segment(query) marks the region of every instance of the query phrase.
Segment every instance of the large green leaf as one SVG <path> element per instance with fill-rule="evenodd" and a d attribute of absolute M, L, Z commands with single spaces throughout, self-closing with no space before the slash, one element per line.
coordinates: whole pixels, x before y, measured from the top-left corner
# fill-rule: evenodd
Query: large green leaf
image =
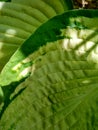
<path fill-rule="evenodd" d="M 83 11 L 83 15 L 82 13 L 81 9 L 80 11 L 74 11 L 70 13 L 70 12 L 63 16 L 59 16 L 60 18 L 59 20 L 58 17 L 51 20 L 39 28 L 34 34 L 34 35 L 32 34 L 30 38 L 25 41 L 24 43 L 16 52 L 12 57 L 5 67 L 1 73 L 0 78 L 0 85 L 3 86 L 10 84 L 11 82 L 15 82 L 20 80 L 28 75 L 31 67 L 34 62 L 34 61 L 29 60 L 32 58 L 27 58 L 27 56 L 31 54 L 31 53 L 35 51 L 41 46 L 45 44 L 50 41 L 54 41 L 58 39 L 62 39 L 65 36 L 61 36 L 61 29 L 65 28 L 70 25 L 70 29 L 69 27 L 66 32 L 66 37 L 70 38 L 72 43 L 72 38 L 75 38 L 74 43 L 77 41 L 77 42 L 81 41 L 80 42 L 85 38 L 89 37 L 90 34 L 91 36 L 91 38 L 89 38 L 95 42 L 97 41 L 96 38 L 97 36 L 95 35 L 93 38 L 92 33 L 96 34 L 94 33 L 94 31 L 96 28 L 98 24 L 97 22 L 97 18 L 95 18 L 96 17 L 97 13 L 93 11 L 89 14 L 87 14 L 86 12 L 87 11 Z M 80 30 L 82 30 L 81 31 L 78 36 L 78 31 L 74 30 L 73 28 Z M 81 13 L 81 17 L 79 15 L 78 17 L 78 12 Z M 90 46 L 91 46 L 95 43 L 93 43 L 91 41 Z M 72 44 L 72 45 L 74 48 L 75 44 Z M 88 43 L 86 46 L 89 47 Z M 93 13 L 94 12 L 95 15 L 93 16 Z M 91 18 L 85 18 L 87 17 L 87 16 Z M 78 40 L 77 39 L 77 37 L 79 37 Z M 85 12 L 85 15 L 84 16 L 84 12 Z M 94 23 L 94 24 L 91 23 L 95 22 Z M 94 17 L 93 19 L 92 18 L 92 17 Z M 26 57 L 27 59 L 25 60 Z M 6 76 L 5 74 L 6 72 Z M 26 73 L 23 73 L 24 72 Z"/>
<path fill-rule="evenodd" d="M 70 11 L 56 17 L 52 19 L 39 28 L 21 47 L 14 55 L 11 60 L 6 67 L 10 68 L 14 66 L 14 62 L 20 63 L 20 66 L 16 67 L 17 72 L 24 63 L 31 61 L 32 65 L 31 66 L 31 75 L 24 81 L 20 81 L 20 83 L 9 84 L 8 86 L 3 86 L 4 82 L 0 81 L 2 86 L 5 93 L 5 104 L 2 104 L 1 113 L 0 130 L 22 130 L 20 129 L 27 130 L 63 130 L 98 130 L 98 48 L 97 44 L 98 40 L 98 10 L 78 10 L 76 11 Z M 4 79 L 6 85 L 8 81 Z M 6 72 L 8 68 L 5 67 Z M 18 55 L 22 56 L 17 58 Z M 10 76 L 10 73 L 6 73 Z M 9 91 L 11 89 L 12 93 Z M 28 68 L 30 65 L 27 65 Z M 1 76 L 0 79 L 3 79 Z M 22 68 L 26 68 L 26 66 Z"/>
<path fill-rule="evenodd" d="M 0 2 L 0 72 L 5 64 L 20 45 L 36 30 L 41 24 L 45 22 L 52 17 L 63 12 L 68 9 L 72 9 L 71 8 L 67 3 L 68 3 L 67 0 L 60 2 L 62 1 L 53 1 L 55 2 L 50 1 L 49 3 L 41 1 L 42 0 L 36 0 L 38 1 L 32 0 L 34 1 L 30 0 L 26 2 L 28 3 L 30 2 L 33 4 L 27 5 L 27 4 L 25 5 L 20 3 L 18 4 L 10 2 Z M 43 5 L 43 3 L 46 7 L 44 9 Z M 36 3 L 37 1 L 37 5 L 36 7 Z M 52 5 L 53 2 L 53 7 Z M 31 6 L 34 5 L 33 7 Z"/>
<path fill-rule="evenodd" d="M 29 1 L 25 0 L 12 0 L 13 3 L 17 3 L 27 5 L 29 5 L 34 8 L 36 7 L 42 11 L 44 13 L 49 14 L 49 17 L 51 15 L 50 12 L 51 10 L 51 14 L 53 9 L 54 10 L 56 11 L 54 12 L 60 13 L 64 12 L 65 9 L 68 10 L 73 8 L 72 1 L 73 0 L 27 0 Z M 48 9 L 50 8 L 50 11 Z"/>

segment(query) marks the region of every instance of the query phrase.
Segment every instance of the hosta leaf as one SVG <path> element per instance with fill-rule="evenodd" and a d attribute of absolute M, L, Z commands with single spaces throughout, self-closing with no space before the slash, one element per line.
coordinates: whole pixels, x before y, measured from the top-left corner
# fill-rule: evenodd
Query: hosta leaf
<path fill-rule="evenodd" d="M 0 124 L 1 130 L 15 130 L 13 129 L 21 130 L 21 129 L 25 130 L 29 129 L 30 130 L 81 130 L 98 130 L 98 54 L 98 48 L 97 44 L 98 34 L 98 10 L 78 10 L 76 11 L 70 11 L 56 17 L 50 20 L 38 29 L 21 47 L 14 55 L 11 60 L 7 67 L 12 67 L 11 65 L 14 58 L 15 60 L 20 62 L 23 58 L 22 64 L 30 61 L 34 63 L 31 66 L 31 75 L 22 82 L 18 83 L 11 84 L 7 86 L 3 86 L 3 90 L 9 90 L 13 91 L 12 90 L 11 86 L 17 89 L 10 94 L 6 91 L 5 96 L 5 102 L 1 108 L 1 119 Z M 20 57 L 16 58 L 21 52 L 24 53 L 24 57 Z M 94 22 L 96 24 L 90 24 Z M 4 70 L 7 70 L 6 66 Z M 21 68 L 22 65 L 18 66 Z"/>
<path fill-rule="evenodd" d="M 33 4 L 29 5 L 18 4 L 10 2 L 0 2 L 0 71 L 1 71 L 3 67 L 7 62 L 11 56 L 22 43 L 38 28 L 41 24 L 45 22 L 52 17 L 56 15 L 61 13 L 70 8 L 71 10 L 71 7 L 66 3 L 69 3 L 65 0 L 66 1 L 56 3 L 56 1 L 53 2 L 51 1 L 49 2 L 50 4 L 43 2 L 39 0 L 35 1 L 30 0 L 26 2 L 28 3 L 30 2 Z M 48 8 L 44 8 L 40 2 L 44 3 L 47 7 Z M 52 2 L 53 4 L 54 5 L 52 8 Z M 37 5 L 36 7 L 36 3 L 37 1 Z M 31 5 L 35 5 L 32 7 Z M 67 6 L 62 6 L 65 5 Z M 41 5 L 41 9 L 40 7 Z M 60 9 L 59 7 L 60 5 Z M 68 9 L 67 7 L 68 5 Z M 13 50 L 10 50 L 11 49 Z"/>
<path fill-rule="evenodd" d="M 49 12 L 50 13 L 48 9 L 50 9 L 47 7 L 51 6 L 49 7 L 51 8 L 50 11 L 54 10 L 58 13 L 62 12 L 60 13 L 64 12 L 65 8 L 66 10 L 71 9 L 73 8 L 72 1 L 72 0 L 67 1 L 69 0 L 55 0 L 57 1 L 53 0 L 27 0 L 29 1 L 23 0 L 12 0 L 13 3 L 18 3 L 26 5 L 30 5 L 30 6 L 35 8 L 36 7 L 37 7 L 43 12 L 47 14 L 49 14 L 47 12 Z M 40 4 L 38 4 L 39 1 Z M 44 12 L 45 10 L 46 12 Z"/>
<path fill-rule="evenodd" d="M 85 39 L 86 45 L 84 46 L 79 47 L 79 48 L 81 51 L 81 53 L 85 53 L 86 52 L 82 49 L 88 48 L 89 49 L 97 44 L 95 44 L 97 41 L 97 32 L 96 28 L 98 24 L 97 21 L 97 11 L 91 11 L 88 10 L 89 14 L 86 14 L 85 11 L 83 11 L 79 10 L 81 11 L 72 11 L 58 17 L 54 18 L 48 22 L 43 25 L 45 26 L 41 26 L 34 34 L 34 35 L 32 34 L 30 38 L 24 42 L 24 43 L 17 51 L 12 57 L 3 70 L 0 76 L 0 85 L 3 86 L 10 84 L 11 82 L 15 82 L 21 80 L 21 78 L 25 77 L 29 74 L 30 70 L 30 66 L 36 61 L 31 61 L 31 55 L 28 59 L 27 56 L 29 55 L 33 52 L 35 51 L 41 46 L 49 42 L 55 41 L 63 38 L 65 37 L 67 38 L 63 41 L 66 43 L 66 42 L 71 44 L 70 45 L 64 44 L 64 46 L 66 49 L 68 45 L 69 46 L 72 48 L 74 48 Z M 47 52 L 42 52 L 42 54 L 46 53 Z M 68 39 L 70 39 L 70 42 L 68 42 Z M 95 15 L 93 16 L 93 12 L 94 12 Z M 96 24 L 91 24 L 94 22 Z M 93 59 L 96 60 L 96 57 Z M 67 28 L 67 30 L 65 29 L 63 28 Z M 65 33 L 64 35 L 63 37 L 63 33 Z M 89 58 L 91 54 L 88 57 L 89 60 Z M 6 76 L 4 76 L 5 74 L 6 72 Z M 86 23 L 87 21 L 88 23 L 88 24 Z M 90 40 L 90 41 L 88 40 L 89 38 Z M 37 58 L 37 53 L 36 56 Z M 95 17 L 93 18 L 91 17 Z M 86 51 L 88 51 L 87 49 Z M 79 15 L 78 13 L 79 12 Z M 97 52 L 97 49 L 96 50 Z M 92 55 L 93 57 L 93 54 Z"/>

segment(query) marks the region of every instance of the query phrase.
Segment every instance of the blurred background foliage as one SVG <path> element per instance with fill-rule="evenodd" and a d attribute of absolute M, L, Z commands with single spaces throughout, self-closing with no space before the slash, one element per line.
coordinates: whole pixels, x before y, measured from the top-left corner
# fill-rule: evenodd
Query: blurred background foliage
<path fill-rule="evenodd" d="M 71 0 L 73 1 L 73 5 L 75 9 L 83 8 L 86 9 L 98 9 L 98 0 Z"/>

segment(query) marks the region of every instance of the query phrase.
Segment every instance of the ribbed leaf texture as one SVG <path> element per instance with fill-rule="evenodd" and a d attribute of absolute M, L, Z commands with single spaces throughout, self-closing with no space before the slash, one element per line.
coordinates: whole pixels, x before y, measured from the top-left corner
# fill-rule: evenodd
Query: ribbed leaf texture
<path fill-rule="evenodd" d="M 73 8 L 70 6 L 68 1 L 66 0 L 59 1 L 59 0 L 48 1 L 36 0 L 30 0 L 26 2 L 29 4 L 23 4 L 27 1 L 23 0 L 25 1 L 21 1 L 20 3 L 11 2 L 0 2 L 0 72 L 4 66 L 12 55 L 17 49 L 32 33 L 41 25 L 49 19 L 58 14 L 60 14 L 66 10 Z M 71 2 L 71 0 L 70 0 L 70 4 Z M 17 2 L 19 2 L 18 0 Z M 21 3 L 22 2 L 22 5 Z"/>
<path fill-rule="evenodd" d="M 23 72 L 18 74 L 24 74 L 25 76 L 26 70 L 29 66 L 31 73 L 29 77 L 19 83 L 12 84 L 7 80 L 1 81 L 2 88 L 5 94 L 5 100 L 1 107 L 1 113 L 0 130 L 62 130 L 98 130 L 98 47 L 97 43 L 98 39 L 98 11 L 90 10 L 78 10 L 76 11 L 70 11 L 56 17 L 55 17 L 40 27 L 21 47 L 14 55 L 9 62 L 5 68 L 4 72 L 11 69 L 11 67 L 20 63 L 20 66 L 16 67 L 17 72 L 22 66 L 23 68 Z M 24 67 L 22 63 L 33 63 Z M 14 86 L 15 90 L 11 93 L 7 92 L 13 89 Z M 6 77 L 12 75 L 11 70 Z M 0 80 L 4 76 L 3 71 Z M 12 63 L 13 59 L 15 59 L 15 64 Z M 22 54 L 19 60 L 19 54 Z M 31 44 L 31 49 L 29 48 Z M 9 84 L 6 83 L 9 82 Z"/>

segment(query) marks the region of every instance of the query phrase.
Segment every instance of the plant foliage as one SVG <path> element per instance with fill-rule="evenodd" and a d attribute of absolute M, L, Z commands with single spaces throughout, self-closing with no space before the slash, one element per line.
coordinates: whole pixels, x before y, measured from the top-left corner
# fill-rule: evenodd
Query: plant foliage
<path fill-rule="evenodd" d="M 73 10 L 71 11 L 67 11 L 56 16 L 49 20 L 43 24 L 26 39 L 19 47 L 14 54 L 7 63 L 0 74 L 1 98 L 4 92 L 4 98 L 1 104 L 0 109 L 0 130 L 29 130 L 80 130 L 98 130 L 98 66 L 98 44 L 97 46 L 98 38 L 98 10 Z M 26 0 L 23 5 L 27 4 Z M 28 5 L 30 4 L 28 0 Z M 12 1 L 15 2 L 15 0 Z M 21 2 L 22 1 L 16 1 Z M 36 6 L 36 0 L 35 3 Z"/>

